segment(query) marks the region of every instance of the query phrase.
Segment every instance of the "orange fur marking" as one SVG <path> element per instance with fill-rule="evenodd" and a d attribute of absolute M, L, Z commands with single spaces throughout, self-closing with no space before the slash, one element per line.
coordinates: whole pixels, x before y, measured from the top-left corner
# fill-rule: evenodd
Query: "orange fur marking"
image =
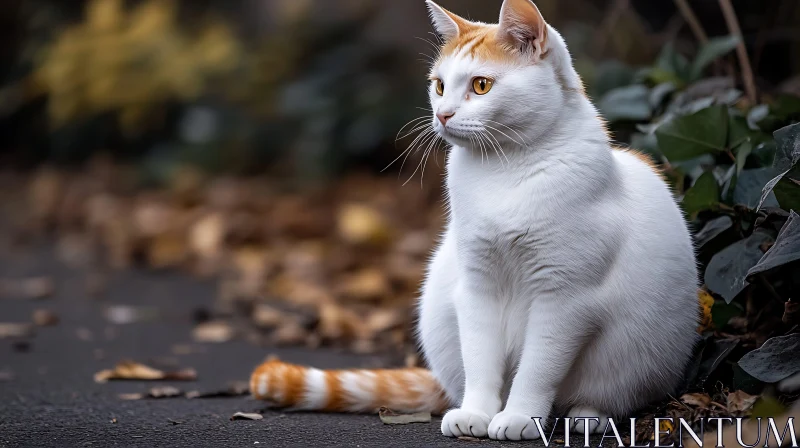
<path fill-rule="evenodd" d="M 612 146 L 612 150 L 624 152 L 628 153 L 632 155 L 648 166 L 648 168 L 666 182 L 667 178 L 663 171 L 655 162 L 650 156 L 640 151 L 634 149 Z"/>
<path fill-rule="evenodd" d="M 325 380 L 328 390 L 328 399 L 326 404 L 324 410 L 335 411 L 346 411 L 346 404 L 344 398 L 344 392 L 339 375 L 340 371 L 325 371 Z"/>

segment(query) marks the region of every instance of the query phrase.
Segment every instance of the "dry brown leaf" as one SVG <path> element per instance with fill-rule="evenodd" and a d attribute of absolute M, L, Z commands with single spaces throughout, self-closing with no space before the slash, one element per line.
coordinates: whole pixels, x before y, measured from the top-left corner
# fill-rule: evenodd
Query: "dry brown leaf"
<path fill-rule="evenodd" d="M 698 300 L 701 313 L 701 321 L 699 327 L 697 328 L 698 334 L 713 329 L 712 308 L 714 304 L 714 298 L 706 290 L 698 289 Z"/>
<path fill-rule="evenodd" d="M 131 361 L 124 361 L 119 363 L 112 369 L 103 370 L 95 374 L 94 378 L 96 382 L 103 383 L 112 380 L 142 380 L 146 381 L 161 380 L 186 381 L 193 381 L 197 379 L 197 375 L 194 369 L 188 369 L 172 372 L 167 372 L 147 366 L 143 364 Z"/>
<path fill-rule="evenodd" d="M 114 305 L 106 308 L 105 311 L 105 318 L 112 323 L 120 325 L 130 324 L 135 322 L 148 321 L 157 319 L 159 312 L 157 308 L 136 307 L 124 305 Z"/>
<path fill-rule="evenodd" d="M 263 415 L 256 413 L 248 413 L 238 412 L 231 416 L 230 419 L 231 421 L 236 420 L 261 420 L 263 419 Z"/>
<path fill-rule="evenodd" d="M 183 394 L 181 390 L 175 387 L 171 386 L 165 386 L 163 387 L 151 388 L 148 393 L 148 397 L 153 398 L 168 398 L 180 396 Z"/>
<path fill-rule="evenodd" d="M 340 237 L 346 242 L 357 245 L 366 244 L 380 246 L 385 244 L 391 240 L 391 231 L 388 224 L 382 215 L 374 209 L 368 206 L 360 204 L 346 204 L 340 208 L 338 216 L 338 228 Z"/>
<path fill-rule="evenodd" d="M 732 414 L 740 415 L 750 410 L 758 399 L 759 396 L 745 393 L 744 391 L 739 390 L 728 394 L 727 399 L 727 410 Z"/>
<path fill-rule="evenodd" d="M 705 408 L 709 406 L 712 401 L 711 397 L 704 393 L 691 393 L 689 394 L 685 394 L 680 397 L 680 400 L 684 403 L 688 405 L 697 407 L 701 408 Z"/>
<path fill-rule="evenodd" d="M 59 322 L 59 318 L 57 314 L 50 310 L 44 309 L 38 309 L 33 312 L 32 321 L 38 326 L 44 327 L 47 326 L 56 326 Z"/>
<path fill-rule="evenodd" d="M 206 343 L 221 343 L 229 341 L 234 338 L 236 333 L 235 330 L 230 323 L 223 321 L 209 321 L 197 325 L 193 330 L 192 334 L 195 341 Z"/>
<path fill-rule="evenodd" d="M 320 320 L 318 330 L 321 336 L 329 340 L 353 339 L 357 334 L 365 333 L 366 327 L 360 317 L 353 311 L 332 303 L 326 303 L 320 306 L 319 316 Z"/>
<path fill-rule="evenodd" d="M 278 345 L 296 345 L 303 344 L 306 340 L 309 332 L 293 319 L 283 324 L 276 330 L 273 332 L 272 337 L 273 342 Z"/>
<path fill-rule="evenodd" d="M 122 400 L 128 401 L 132 401 L 141 400 L 145 398 L 145 394 L 141 393 L 121 393 L 123 394 L 118 394 L 118 398 Z"/>
<path fill-rule="evenodd" d="M 254 310 L 252 318 L 255 325 L 261 328 L 274 328 L 286 322 L 288 318 L 284 312 L 266 304 L 257 304 Z"/>
<path fill-rule="evenodd" d="M 427 423 L 431 422 L 431 414 L 428 412 L 421 412 L 410 414 L 399 414 L 385 407 L 381 407 L 379 410 L 379 417 L 384 424 L 400 425 L 414 423 Z"/>
<path fill-rule="evenodd" d="M 375 268 L 366 268 L 355 273 L 348 275 L 343 278 L 339 290 L 340 294 L 346 299 L 359 301 L 378 300 L 385 298 L 391 293 L 391 286 L 387 277 L 382 270 Z"/>
<path fill-rule="evenodd" d="M 366 327 L 373 333 L 380 333 L 391 329 L 401 325 L 404 323 L 404 315 L 400 310 L 391 308 L 389 309 L 377 309 L 369 314 L 366 319 Z"/>
<path fill-rule="evenodd" d="M 7 298 L 31 300 L 43 299 L 52 296 L 55 291 L 55 285 L 53 281 L 50 277 L 41 276 L 39 277 L 32 277 L 20 279 L 10 279 L 0 280 L 0 298 Z"/>
<path fill-rule="evenodd" d="M 155 237 L 148 246 L 147 255 L 147 259 L 150 266 L 157 269 L 171 268 L 180 266 L 188 257 L 189 251 L 185 237 L 181 234 L 166 233 Z"/>
<path fill-rule="evenodd" d="M 0 323 L 0 339 L 11 338 L 24 338 L 33 336 L 35 333 L 34 328 L 31 324 L 27 323 Z"/>
<path fill-rule="evenodd" d="M 190 247 L 195 254 L 202 259 L 215 260 L 220 257 L 222 252 L 225 234 L 225 222 L 222 213 L 210 213 L 193 224 L 189 231 L 189 235 Z"/>

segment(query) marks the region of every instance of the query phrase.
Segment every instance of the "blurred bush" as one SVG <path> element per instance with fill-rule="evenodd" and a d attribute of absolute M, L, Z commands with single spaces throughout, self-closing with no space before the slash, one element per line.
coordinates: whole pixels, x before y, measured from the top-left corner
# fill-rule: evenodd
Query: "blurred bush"
<path fill-rule="evenodd" d="M 0 7 L 6 43 L 0 52 L 0 154 L 8 161 L 27 166 L 45 161 L 81 163 L 97 152 L 108 152 L 118 158 L 139 160 L 146 181 L 163 182 L 187 162 L 210 171 L 253 173 L 269 169 L 278 174 L 301 174 L 307 178 L 325 178 L 362 163 L 374 171 L 387 165 L 402 148 L 395 148 L 395 134 L 409 119 L 425 114 L 424 71 L 432 49 L 424 40 L 430 31 L 423 2 L 272 0 L 257 1 L 95 0 L 64 2 L 49 0 L 9 0 Z M 563 32 L 592 96 L 599 100 L 615 88 L 627 86 L 635 79 L 637 67 L 651 62 L 666 45 L 678 59 L 697 52 L 697 42 L 672 0 L 538 0 L 544 15 Z M 734 1 L 761 85 L 775 85 L 797 69 L 795 60 L 786 56 L 799 48 L 790 24 L 800 13 L 792 1 L 763 2 L 740 0 Z M 499 2 L 441 0 L 444 6 L 471 13 L 473 19 L 495 21 Z M 726 34 L 716 1 L 693 6 L 710 35 Z M 641 97 L 643 91 L 635 88 L 616 93 Z M 627 142 L 632 130 L 620 129 L 619 139 Z M 645 109 L 628 110 L 646 120 Z M 656 67 L 653 77 L 670 75 Z M 605 101 L 628 101 L 624 98 L 605 97 Z M 715 74 L 726 69 L 725 64 L 714 67 Z"/>

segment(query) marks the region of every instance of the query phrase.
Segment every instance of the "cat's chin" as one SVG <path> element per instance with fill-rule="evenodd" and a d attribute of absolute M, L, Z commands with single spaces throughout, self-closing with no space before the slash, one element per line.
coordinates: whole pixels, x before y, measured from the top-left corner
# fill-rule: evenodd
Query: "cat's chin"
<path fill-rule="evenodd" d="M 470 138 L 469 134 L 463 133 L 456 131 L 446 129 L 444 130 L 439 130 L 438 132 L 439 136 L 443 139 L 449 144 L 453 146 L 466 147 L 470 146 L 474 141 Z"/>

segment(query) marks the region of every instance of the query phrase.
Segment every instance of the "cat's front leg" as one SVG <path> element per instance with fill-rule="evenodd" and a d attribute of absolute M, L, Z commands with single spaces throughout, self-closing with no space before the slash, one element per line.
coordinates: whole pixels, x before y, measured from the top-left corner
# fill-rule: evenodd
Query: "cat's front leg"
<path fill-rule="evenodd" d="M 449 411 L 443 418 L 441 429 L 444 435 L 452 437 L 468 436 L 479 437 L 487 437 L 490 420 L 500 411 L 502 405 L 501 394 L 503 383 L 505 347 L 503 341 L 499 305 L 491 290 L 467 286 L 462 284 L 456 290 L 454 301 L 456 308 L 465 378 L 464 396 L 460 408 Z"/>
<path fill-rule="evenodd" d="M 534 302 L 528 319 L 525 341 L 519 366 L 514 378 L 505 408 L 493 418 L 490 424 L 488 434 L 491 439 L 502 440 L 521 440 L 538 439 L 540 434 L 534 418 L 539 418 L 541 425 L 544 425 L 551 411 L 558 389 L 594 327 L 589 318 L 592 313 L 585 309 L 581 309 L 581 300 L 571 300 L 567 304 L 563 298 L 557 299 L 540 298 Z"/>

